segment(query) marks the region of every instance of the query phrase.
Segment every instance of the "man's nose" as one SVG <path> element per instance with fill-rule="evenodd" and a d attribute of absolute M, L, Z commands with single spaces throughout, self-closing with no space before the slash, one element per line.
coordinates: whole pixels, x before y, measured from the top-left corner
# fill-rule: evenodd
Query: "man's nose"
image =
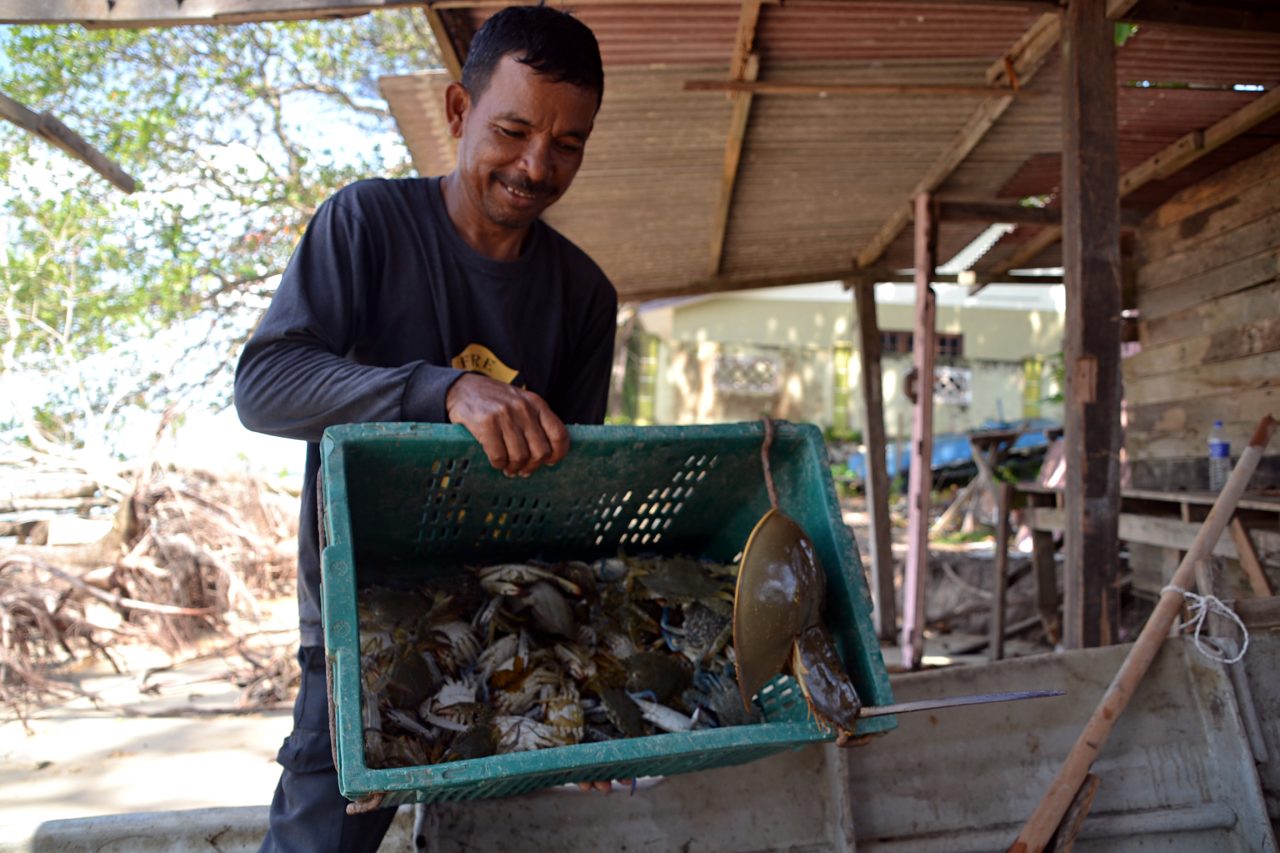
<path fill-rule="evenodd" d="M 527 177 L 534 182 L 541 182 L 547 180 L 552 170 L 551 154 L 551 146 L 549 141 L 535 136 L 529 140 L 523 151 L 522 164 Z"/>

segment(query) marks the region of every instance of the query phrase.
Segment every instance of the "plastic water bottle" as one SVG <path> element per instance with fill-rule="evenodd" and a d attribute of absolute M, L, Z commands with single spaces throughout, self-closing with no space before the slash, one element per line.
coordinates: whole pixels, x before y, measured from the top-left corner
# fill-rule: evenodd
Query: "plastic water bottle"
<path fill-rule="evenodd" d="M 1223 422 L 1216 419 L 1208 440 L 1209 452 L 1209 489 L 1214 492 L 1220 492 L 1229 477 L 1231 468 L 1230 457 L 1230 446 L 1223 429 Z"/>

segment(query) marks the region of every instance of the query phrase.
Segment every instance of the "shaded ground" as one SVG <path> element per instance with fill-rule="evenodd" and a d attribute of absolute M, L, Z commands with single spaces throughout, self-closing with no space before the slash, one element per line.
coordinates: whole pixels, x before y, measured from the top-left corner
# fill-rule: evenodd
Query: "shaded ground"
<path fill-rule="evenodd" d="M 245 662 L 225 644 L 209 644 L 194 659 L 175 665 L 165 653 L 139 646 L 114 649 L 127 672 L 118 675 L 101 660 L 68 674 L 79 687 L 99 700 L 97 704 L 83 697 L 48 704 L 33 711 L 25 722 L 8 716 L 0 725 L 0 801 L 5 802 L 5 818 L 0 823 L 0 850 L 25 850 L 24 843 L 44 821 L 109 814 L 269 803 L 279 771 L 274 754 L 292 726 L 288 706 L 231 714 L 243 690 L 226 676 Z M 269 603 L 263 631 L 254 638 L 252 653 L 262 656 L 296 647 L 296 605 L 289 599 Z"/>

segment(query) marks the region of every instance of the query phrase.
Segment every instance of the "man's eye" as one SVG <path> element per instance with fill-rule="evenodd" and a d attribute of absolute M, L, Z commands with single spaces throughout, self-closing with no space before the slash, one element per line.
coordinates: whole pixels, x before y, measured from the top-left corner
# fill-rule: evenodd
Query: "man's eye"
<path fill-rule="evenodd" d="M 523 139 L 525 134 L 521 131 L 501 126 L 497 126 L 498 131 L 505 137 L 513 139 Z"/>
<path fill-rule="evenodd" d="M 569 141 L 558 141 L 556 144 L 559 149 L 567 153 L 576 154 L 583 152 L 583 147 L 580 143 Z"/>

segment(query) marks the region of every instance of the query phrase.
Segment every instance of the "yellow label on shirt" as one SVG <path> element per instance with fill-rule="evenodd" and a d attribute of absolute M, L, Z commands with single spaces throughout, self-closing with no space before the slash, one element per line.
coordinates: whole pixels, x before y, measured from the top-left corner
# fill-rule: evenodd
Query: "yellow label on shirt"
<path fill-rule="evenodd" d="M 454 368 L 482 374 L 496 380 L 509 384 L 517 377 L 518 371 L 512 369 L 502 362 L 493 352 L 483 345 L 471 343 L 461 353 L 452 359 L 451 364 Z"/>

